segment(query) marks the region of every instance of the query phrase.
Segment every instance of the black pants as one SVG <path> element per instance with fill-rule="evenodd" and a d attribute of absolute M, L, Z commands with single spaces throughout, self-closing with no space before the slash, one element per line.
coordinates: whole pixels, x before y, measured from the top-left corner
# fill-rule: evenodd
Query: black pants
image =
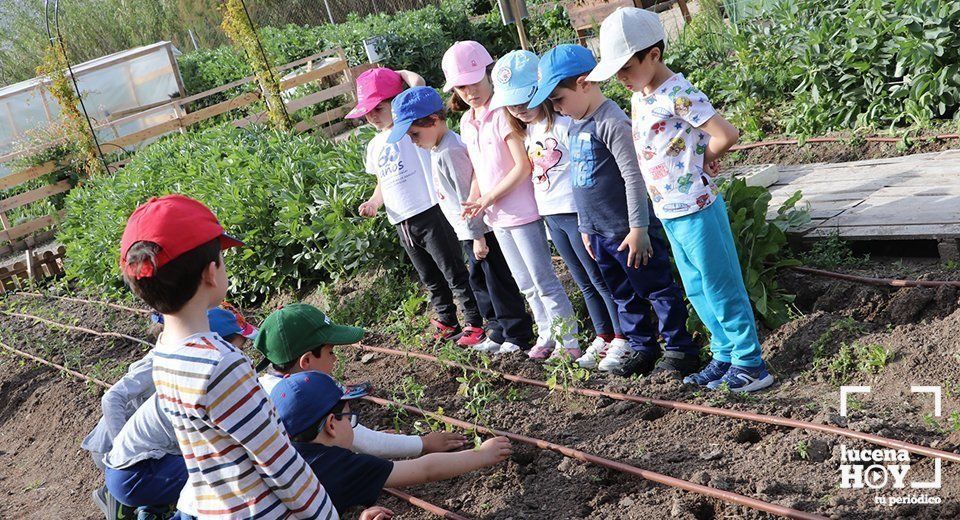
<path fill-rule="evenodd" d="M 533 321 L 526 311 L 525 301 L 508 267 L 493 231 L 486 233 L 485 237 L 489 252 L 485 259 L 477 260 L 473 254 L 473 241 L 461 241 L 462 247 L 468 259 L 468 269 L 470 273 L 470 283 L 480 310 L 486 322 L 487 336 L 498 343 L 511 342 L 526 350 L 534 336 L 532 327 Z"/>
<path fill-rule="evenodd" d="M 431 301 L 440 321 L 447 325 L 456 325 L 458 321 L 454 296 L 460 304 L 468 326 L 483 327 L 483 320 L 469 282 L 469 274 L 464 264 L 462 253 L 457 249 L 458 241 L 454 231 L 442 213 L 437 204 L 431 208 L 396 225 L 402 245 L 430 294 Z"/>

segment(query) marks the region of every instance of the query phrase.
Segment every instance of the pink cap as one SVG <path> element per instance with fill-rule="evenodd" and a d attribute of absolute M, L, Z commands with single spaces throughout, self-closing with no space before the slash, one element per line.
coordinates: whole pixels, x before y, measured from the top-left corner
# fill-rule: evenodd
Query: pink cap
<path fill-rule="evenodd" d="M 398 73 L 388 68 L 374 68 L 363 73 L 356 79 L 358 103 L 356 107 L 344 117 L 349 118 L 358 118 L 362 117 L 371 111 L 382 101 L 393 98 L 404 90 L 404 81 Z"/>
<path fill-rule="evenodd" d="M 486 74 L 486 67 L 495 62 L 487 50 L 479 43 L 475 41 L 459 41 L 449 48 L 443 56 L 441 65 L 446 79 L 443 89 L 446 93 L 456 87 L 474 84 L 482 80 Z"/>

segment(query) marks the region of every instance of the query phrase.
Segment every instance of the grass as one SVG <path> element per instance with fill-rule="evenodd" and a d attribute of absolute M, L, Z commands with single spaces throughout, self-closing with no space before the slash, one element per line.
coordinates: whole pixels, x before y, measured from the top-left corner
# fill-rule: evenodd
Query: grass
<path fill-rule="evenodd" d="M 893 360 L 893 353 L 881 345 L 874 343 L 863 344 L 855 342 L 851 344 L 843 343 L 835 355 L 829 358 L 825 357 L 816 358 L 812 370 L 813 374 L 825 373 L 828 381 L 835 385 L 842 385 L 858 374 L 870 375 L 877 374 Z"/>
<path fill-rule="evenodd" d="M 805 256 L 807 264 L 816 267 L 828 269 L 841 267 L 854 268 L 863 267 L 869 260 L 869 255 L 859 257 L 854 254 L 848 242 L 840 238 L 838 233 L 834 233 L 825 239 L 814 243 L 809 253 Z"/>

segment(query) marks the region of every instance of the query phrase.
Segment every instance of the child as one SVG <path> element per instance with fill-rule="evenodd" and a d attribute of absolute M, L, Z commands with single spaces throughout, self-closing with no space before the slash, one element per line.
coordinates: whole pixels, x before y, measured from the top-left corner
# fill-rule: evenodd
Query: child
<path fill-rule="evenodd" d="M 456 340 L 458 344 L 472 346 L 482 343 L 486 338 L 483 328 L 483 319 L 469 284 L 469 275 L 463 263 L 456 236 L 433 197 L 427 179 L 429 160 L 427 152 L 416 147 L 408 138 L 392 144 L 385 142 L 393 123 L 389 102 L 404 89 L 404 80 L 397 72 L 384 68 L 376 68 L 365 72 L 357 78 L 359 104 L 345 117 L 350 118 L 365 117 L 379 132 L 368 144 L 365 163 L 366 171 L 379 179 L 373 195 L 358 208 L 361 216 L 374 217 L 381 206 L 385 206 L 389 222 L 396 226 L 403 247 L 431 296 L 431 302 L 439 317 L 431 321 L 437 329 L 436 339 Z M 459 302 L 468 326 L 461 330 L 454 302 L 454 295 Z"/>
<path fill-rule="evenodd" d="M 494 234 L 480 218 L 466 219 L 462 218 L 463 204 L 469 198 L 473 176 L 473 168 L 466 149 L 458 134 L 448 129 L 442 99 L 435 89 L 427 87 L 414 87 L 398 95 L 393 101 L 394 127 L 387 142 L 397 142 L 407 135 L 418 146 L 430 150 L 432 178 L 442 210 L 461 242 L 462 248 L 468 259 L 471 286 L 487 322 L 488 341 L 473 347 L 489 354 L 508 353 L 529 349 L 533 334 L 532 321 L 526 311 L 523 298 L 511 273 Z"/>
<path fill-rule="evenodd" d="M 663 62 L 665 35 L 657 15 L 648 11 L 630 8 L 618 10 L 602 22 L 600 37 L 603 60 L 587 79 L 591 81 L 603 81 L 615 74 L 620 82 L 634 93 L 632 97 L 633 136 L 641 167 L 658 216 L 663 222 L 688 298 L 711 335 L 712 361 L 700 372 L 684 379 L 685 383 L 717 388 L 724 384 L 730 391 L 749 392 L 766 388 L 775 382 L 762 360 L 751 303 L 746 291 L 724 201 L 712 178 L 718 173 L 718 160 L 739 138 L 739 131 L 715 111 L 704 94 L 691 85 L 682 75 L 673 73 Z"/>
<path fill-rule="evenodd" d="M 358 505 L 370 506 L 375 502 L 384 487 L 407 487 L 451 478 L 499 463 L 508 458 L 512 452 L 510 441 L 503 437 L 489 439 L 477 449 L 451 453 L 437 453 L 410 460 L 394 462 L 368 455 L 358 454 L 351 451 L 358 414 L 349 406 L 352 400 L 364 396 L 365 392 L 347 392 L 326 374 L 314 371 L 296 373 L 280 381 L 271 394 L 283 422 L 294 441 L 294 446 L 319 476 L 337 509 L 343 511 Z"/>
<path fill-rule="evenodd" d="M 131 417 L 156 391 L 152 377 L 154 352 L 152 348 L 144 357 L 131 364 L 126 374 L 106 391 L 101 400 L 103 414 L 97 425 L 83 441 L 81 447 L 90 452 L 95 464 L 99 469 L 106 470 L 104 459 L 114 447 L 115 440 Z M 211 329 L 239 349 L 248 340 L 256 337 L 257 329 L 250 325 L 239 312 L 224 301 L 221 306 L 209 310 L 207 314 Z M 119 495 L 108 491 L 107 486 L 102 486 L 93 492 L 93 499 L 108 519 L 116 517 L 120 508 L 131 508 L 131 500 L 116 500 Z M 155 313 L 150 317 L 154 323 L 162 323 L 162 316 Z"/>
<path fill-rule="evenodd" d="M 335 324 L 320 310 L 308 304 L 291 304 L 283 307 L 269 315 L 264 321 L 254 345 L 264 356 L 262 367 L 272 366 L 258 379 L 268 395 L 284 377 L 304 371 L 314 370 L 329 374 L 334 372 L 337 360 L 333 350 L 335 345 L 347 345 L 359 342 L 365 332 L 360 328 Z M 466 440 L 463 436 L 444 432 L 433 432 L 422 437 L 417 436 L 389 434 L 372 430 L 361 425 L 356 428 L 355 449 L 362 453 L 384 458 L 407 458 L 419 456 L 423 454 L 450 450 L 461 447 Z"/>
<path fill-rule="evenodd" d="M 582 46 L 565 44 L 548 51 L 540 61 L 538 89 L 529 105 L 532 110 L 549 97 L 556 109 L 574 120 L 569 129 L 573 188 L 584 244 L 595 259 L 618 305 L 621 324 L 630 346 L 610 349 L 599 365 L 600 370 L 608 370 L 617 375 L 647 374 L 653 371 L 687 375 L 697 370 L 698 350 L 686 328 L 687 312 L 681 292 L 673 278 L 666 242 L 661 238 L 659 221 L 648 216 L 648 203 L 631 138 L 629 119 L 616 104 L 605 97 L 597 84 L 586 81 L 586 76 L 597 64 L 590 51 Z M 657 336 L 648 313 L 651 306 L 659 319 L 660 334 L 665 341 L 665 352 L 661 358 Z"/>
<path fill-rule="evenodd" d="M 504 108 L 490 110 L 489 103 L 494 90 L 488 75 L 493 59 L 482 45 L 474 41 L 460 41 L 447 50 L 442 60 L 442 67 L 446 80 L 444 91 L 456 90 L 451 99 L 451 108 L 465 111 L 460 122 L 461 135 L 470 155 L 478 190 L 465 205 L 464 217 L 485 216 L 485 220 L 493 229 L 512 274 L 529 304 L 538 327 L 538 340 L 528 354 L 531 359 L 544 359 L 552 355 L 568 355 L 577 359 L 581 354 L 576 337 L 577 321 L 569 300 L 552 266 L 551 253 L 530 182 L 531 168 L 523 142 L 523 136 L 509 125 Z M 559 341 L 556 328 L 562 331 Z"/>
<path fill-rule="evenodd" d="M 620 327 L 617 307 L 596 263 L 585 249 L 578 227 L 578 219 L 568 170 L 570 158 L 568 132 L 571 122 L 569 117 L 555 114 L 548 100 L 535 109 L 526 109 L 536 90 L 538 59 L 532 52 L 517 49 L 499 59 L 493 70 L 494 92 L 489 108 L 506 107 L 510 124 L 516 131 L 525 135 L 525 144 L 533 169 L 532 178 L 538 211 L 544 219 L 552 240 L 581 292 L 597 336 L 577 362 L 584 368 L 595 368 L 610 346 L 627 346 Z"/>
<path fill-rule="evenodd" d="M 221 250 L 243 245 L 226 234 L 214 215 L 203 204 L 179 194 L 152 199 L 135 210 L 128 220 L 121 242 L 121 270 L 127 284 L 137 296 L 164 317 L 164 332 L 154 349 L 153 374 L 159 406 L 173 426 L 190 477 L 179 498 L 178 507 L 183 513 L 202 518 L 258 517 L 263 518 L 338 518 L 337 513 L 316 477 L 291 446 L 274 408 L 256 380 L 252 365 L 243 353 L 212 332 L 205 312 L 223 300 L 229 284 Z"/>

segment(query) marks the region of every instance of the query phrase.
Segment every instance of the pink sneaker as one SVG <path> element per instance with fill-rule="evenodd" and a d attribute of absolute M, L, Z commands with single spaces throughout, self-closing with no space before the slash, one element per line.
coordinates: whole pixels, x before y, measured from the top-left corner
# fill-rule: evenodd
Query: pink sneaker
<path fill-rule="evenodd" d="M 537 344 L 528 352 L 528 358 L 536 360 L 544 360 L 548 358 L 551 354 L 552 350 L 550 346 L 542 345 Z"/>
<path fill-rule="evenodd" d="M 551 352 L 550 359 L 562 357 L 568 357 L 574 360 L 578 359 L 581 355 L 581 348 L 563 348 L 557 347 Z"/>

